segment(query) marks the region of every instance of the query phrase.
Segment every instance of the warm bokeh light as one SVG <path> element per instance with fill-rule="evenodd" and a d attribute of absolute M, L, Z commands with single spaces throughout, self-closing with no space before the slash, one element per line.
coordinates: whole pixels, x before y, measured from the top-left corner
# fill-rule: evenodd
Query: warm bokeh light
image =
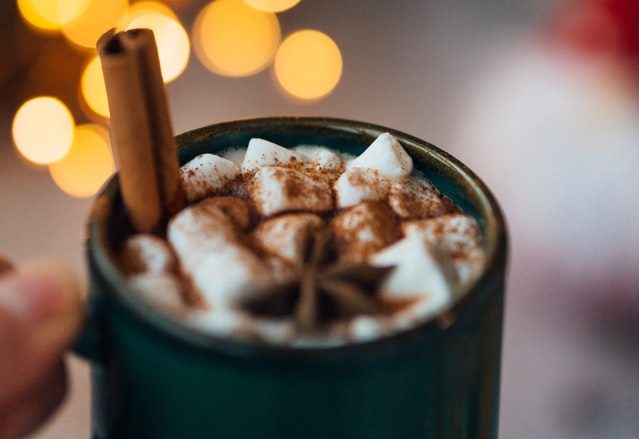
<path fill-rule="evenodd" d="M 95 48 L 98 38 L 106 31 L 117 26 L 126 14 L 128 7 L 128 0 L 91 0 L 82 14 L 62 27 L 63 33 L 70 41 L 79 46 L 87 48 Z"/>
<path fill-rule="evenodd" d="M 190 42 L 188 34 L 177 19 L 152 10 L 146 13 L 141 13 L 138 11 L 136 16 L 126 24 L 126 29 L 143 28 L 147 28 L 152 30 L 157 44 L 161 70 L 164 82 L 167 83 L 175 79 L 183 72 L 187 65 L 190 53 Z"/>
<path fill-rule="evenodd" d="M 342 71 L 342 57 L 338 46 L 330 37 L 316 30 L 302 30 L 292 34 L 283 41 L 277 52 L 275 59 L 275 75 L 282 88 L 293 96 L 303 99 L 317 99 L 331 92 L 339 82 Z"/>
<path fill-rule="evenodd" d="M 256 9 L 267 12 L 273 12 L 275 13 L 284 11 L 289 9 L 293 7 L 298 4 L 302 0 L 244 0 L 247 4 Z"/>
<path fill-rule="evenodd" d="M 45 96 L 31 99 L 23 104 L 17 112 L 13 120 L 12 131 L 14 142 L 19 152 L 27 159 L 38 164 L 46 164 L 51 163 L 64 157 L 70 149 L 74 133 L 74 120 L 68 108 L 59 100 L 55 98 Z"/>
<path fill-rule="evenodd" d="M 94 56 L 84 68 L 81 78 L 81 91 L 84 100 L 92 111 L 101 116 L 109 118 L 109 110 L 105 84 L 99 56 Z"/>
<path fill-rule="evenodd" d="M 108 132 L 104 127 L 94 124 L 85 124 L 76 127 L 73 143 L 69 152 L 63 159 L 49 165 L 49 171 L 56 185 L 66 193 L 75 197 L 88 197 L 94 195 L 104 182 L 115 170 L 114 163 L 109 142 Z"/>
<path fill-rule="evenodd" d="M 127 15 L 117 28 L 121 29 L 125 29 L 130 21 L 134 20 L 143 15 L 154 14 L 162 15 L 170 18 L 177 19 L 177 16 L 169 6 L 155 1 L 139 1 L 141 2 L 136 2 L 130 5 Z"/>
<path fill-rule="evenodd" d="M 22 17 L 30 24 L 37 28 L 44 30 L 58 30 L 65 24 L 73 20 L 82 14 L 89 4 L 91 0 L 17 0 L 17 7 Z"/>
<path fill-rule="evenodd" d="M 267 67 L 272 60 L 280 40 L 280 29 L 279 22 L 275 14 L 259 11 L 249 6 L 241 0 L 216 0 L 205 7 L 197 17 L 193 30 L 193 47 L 198 58 L 207 68 L 216 73 L 225 76 L 246 76 L 257 73 Z"/>

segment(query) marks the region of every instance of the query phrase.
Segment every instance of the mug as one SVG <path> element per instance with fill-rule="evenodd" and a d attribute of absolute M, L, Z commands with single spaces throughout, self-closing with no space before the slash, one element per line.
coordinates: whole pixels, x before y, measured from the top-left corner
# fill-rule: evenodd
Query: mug
<path fill-rule="evenodd" d="M 200 332 L 148 307 L 131 289 L 116 264 L 117 247 L 131 230 L 122 201 L 115 175 L 96 198 L 89 220 L 86 244 L 90 285 L 87 325 L 74 349 L 92 363 L 92 434 L 94 439 L 151 438 L 201 438 L 408 439 L 416 438 L 485 439 L 497 437 L 504 284 L 507 255 L 507 233 L 501 210 L 485 184 L 462 163 L 433 145 L 409 135 L 385 127 L 354 121 L 326 118 L 278 117 L 235 121 L 208 126 L 177 136 L 179 160 L 182 164 L 203 153 L 215 153 L 227 147 L 246 145 L 251 137 L 264 138 L 287 147 L 312 143 L 359 155 L 380 133 L 389 132 L 399 140 L 419 168 L 445 194 L 479 222 L 487 255 L 485 271 L 461 298 L 439 316 L 401 333 L 364 343 L 326 348 L 286 348 L 227 339 Z"/>

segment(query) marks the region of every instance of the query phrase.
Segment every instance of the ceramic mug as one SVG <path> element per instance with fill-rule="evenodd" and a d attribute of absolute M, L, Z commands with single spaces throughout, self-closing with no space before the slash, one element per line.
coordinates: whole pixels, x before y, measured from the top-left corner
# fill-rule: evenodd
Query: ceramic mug
<path fill-rule="evenodd" d="M 504 287 L 507 253 L 507 238 L 504 220 L 497 202 L 484 183 L 463 164 L 427 142 L 389 128 L 353 121 L 324 118 L 283 117 L 245 120 L 216 124 L 177 136 L 179 158 L 182 164 L 202 153 L 215 153 L 229 146 L 246 145 L 251 137 L 261 137 L 287 147 L 303 144 L 318 144 L 358 155 L 383 131 L 394 135 L 412 157 L 416 166 L 446 195 L 479 221 L 487 255 L 485 271 L 469 291 L 443 314 L 403 333 L 364 343 L 322 349 L 288 348 L 254 344 L 208 335 L 185 326 L 145 305 L 131 290 L 115 263 L 117 246 L 131 229 L 122 204 L 117 177 L 111 179 L 96 199 L 89 221 L 86 248 L 89 265 L 90 290 L 87 325 L 75 349 L 92 362 L 92 438 L 164 438 L 302 438 L 306 439 L 373 438 L 387 439 L 434 438 L 496 438 L 497 428 Z"/>

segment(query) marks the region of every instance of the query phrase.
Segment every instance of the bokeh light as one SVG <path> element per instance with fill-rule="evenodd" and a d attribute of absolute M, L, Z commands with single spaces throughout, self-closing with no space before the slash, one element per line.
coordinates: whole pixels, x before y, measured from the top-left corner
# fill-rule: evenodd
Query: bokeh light
<path fill-rule="evenodd" d="M 128 0 L 90 0 L 89 4 L 83 12 L 75 19 L 65 24 L 62 28 L 63 33 L 70 41 L 79 46 L 86 48 L 95 48 L 97 41 L 102 34 L 108 30 L 116 27 L 127 13 L 128 5 Z"/>
<path fill-rule="evenodd" d="M 25 158 L 37 164 L 47 164 L 59 160 L 67 154 L 71 146 L 74 133 L 74 120 L 68 108 L 59 100 L 52 97 L 44 96 L 31 99 L 23 104 L 16 113 L 12 126 L 12 135 L 17 149 Z"/>
<path fill-rule="evenodd" d="M 109 142 L 108 132 L 104 127 L 94 124 L 84 124 L 76 127 L 73 143 L 67 155 L 62 159 L 49 165 L 49 170 L 52 177 L 57 186 L 66 193 L 75 197 L 88 197 L 94 195 L 110 175 L 115 171 L 115 167 Z"/>
<path fill-rule="evenodd" d="M 254 74 L 266 68 L 272 60 L 280 40 L 280 24 L 275 14 L 259 11 L 249 6 L 241 0 L 216 0 L 205 7 L 198 15 L 193 30 L 193 45 L 195 53 L 202 64 L 210 70 L 220 75 L 236 77 Z"/>
<path fill-rule="evenodd" d="M 289 9 L 293 7 L 298 4 L 302 0 L 244 0 L 247 4 L 256 9 L 267 12 L 273 12 L 275 13 L 284 11 Z"/>
<path fill-rule="evenodd" d="M 302 30 L 292 34 L 285 39 L 277 51 L 274 68 L 276 78 L 284 90 L 294 96 L 303 99 L 317 99 L 331 92 L 339 82 L 342 71 L 342 57 L 338 46 L 330 37 L 316 30 Z"/>
<path fill-rule="evenodd" d="M 46 30 L 58 30 L 65 24 L 77 18 L 85 11 L 91 0 L 17 0 L 17 6 L 19 11 L 24 20 L 28 23 L 39 29 Z"/>
<path fill-rule="evenodd" d="M 156 9 L 148 9 L 146 13 L 141 8 L 136 11 L 134 17 L 128 21 L 124 29 L 147 28 L 152 30 L 157 44 L 161 70 L 164 82 L 167 83 L 175 79 L 183 72 L 187 65 L 190 53 L 190 41 L 187 33 L 175 16 L 171 16 L 161 12 Z"/>
<path fill-rule="evenodd" d="M 81 91 L 84 100 L 92 111 L 101 116 L 109 118 L 109 111 L 108 102 L 101 64 L 99 56 L 94 56 L 84 68 L 81 78 Z"/>
<path fill-rule="evenodd" d="M 138 18 L 143 15 L 154 14 L 162 15 L 170 18 L 177 19 L 177 16 L 169 6 L 155 1 L 139 1 L 141 2 L 136 2 L 130 5 L 127 14 L 118 27 L 119 30 L 126 28 L 129 22 Z"/>

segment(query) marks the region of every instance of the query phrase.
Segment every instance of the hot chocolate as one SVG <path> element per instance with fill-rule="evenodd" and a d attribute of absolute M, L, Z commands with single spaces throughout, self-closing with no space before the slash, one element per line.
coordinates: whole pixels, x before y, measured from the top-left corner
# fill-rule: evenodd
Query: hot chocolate
<path fill-rule="evenodd" d="M 381 134 L 360 156 L 354 157 L 326 147 L 303 145 L 288 149 L 263 139 L 251 139 L 247 148 L 231 149 L 220 155 L 202 154 L 180 168 L 180 179 L 189 205 L 171 218 L 163 236 L 140 234 L 129 237 L 122 245 L 120 262 L 132 286 L 150 305 L 178 317 L 186 324 L 217 335 L 281 345 L 317 347 L 367 341 L 410 328 L 442 312 L 477 278 L 484 265 L 484 252 L 478 224 L 434 187 L 425 175 L 413 168 L 413 160 L 391 134 Z"/>

